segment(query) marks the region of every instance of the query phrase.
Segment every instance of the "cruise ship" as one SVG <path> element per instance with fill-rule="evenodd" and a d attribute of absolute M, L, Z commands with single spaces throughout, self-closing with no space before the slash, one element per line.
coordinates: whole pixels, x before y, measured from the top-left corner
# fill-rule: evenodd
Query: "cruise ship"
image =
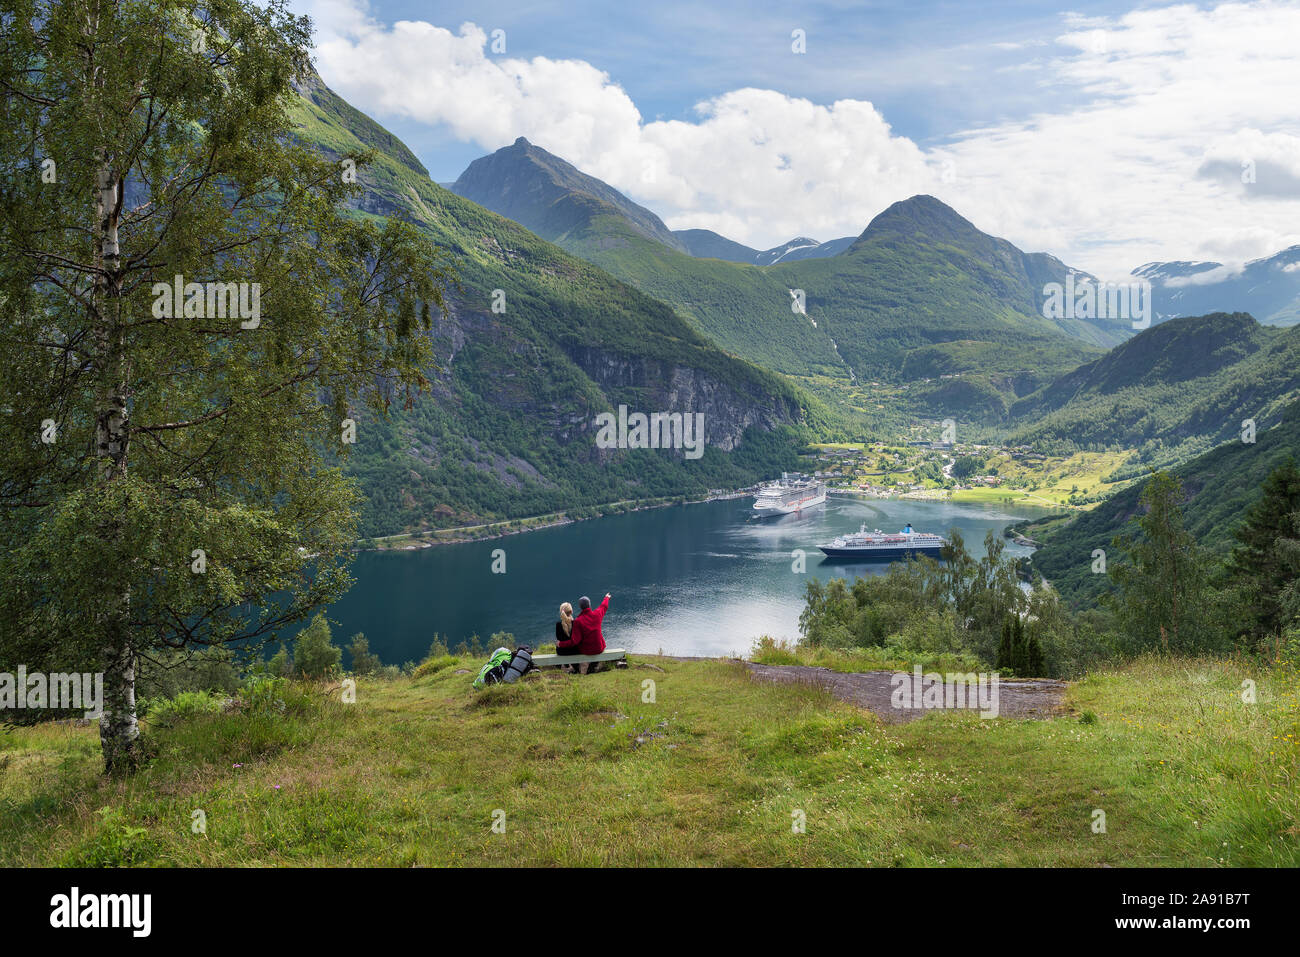
<path fill-rule="evenodd" d="M 912 555 L 926 555 L 938 559 L 941 550 L 948 542 L 937 534 L 915 532 L 909 522 L 900 532 L 893 534 L 884 533 L 879 530 L 868 532 L 864 523 L 859 532 L 836 538 L 833 542 L 818 547 L 829 558 L 851 558 L 864 561 L 889 560 L 905 558 Z"/>
<path fill-rule="evenodd" d="M 823 504 L 826 500 L 826 487 L 822 482 L 802 476 L 790 476 L 784 472 L 781 480 L 769 483 L 760 487 L 753 505 L 754 512 L 759 518 L 789 514 Z"/>

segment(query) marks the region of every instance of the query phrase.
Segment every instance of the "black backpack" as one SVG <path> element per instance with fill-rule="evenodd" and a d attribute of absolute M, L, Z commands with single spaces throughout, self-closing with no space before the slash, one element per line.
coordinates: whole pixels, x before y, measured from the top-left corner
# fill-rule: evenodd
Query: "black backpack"
<path fill-rule="evenodd" d="M 500 679 L 506 683 L 513 683 L 533 668 L 531 650 L 528 645 L 522 645 L 517 648 L 504 673 Z"/>

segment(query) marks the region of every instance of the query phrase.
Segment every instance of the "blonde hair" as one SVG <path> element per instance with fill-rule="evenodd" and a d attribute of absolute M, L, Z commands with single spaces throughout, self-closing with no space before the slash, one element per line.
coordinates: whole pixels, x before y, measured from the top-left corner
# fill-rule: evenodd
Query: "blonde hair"
<path fill-rule="evenodd" d="M 561 623 L 566 635 L 571 634 L 572 622 L 573 622 L 572 605 L 568 602 L 564 602 L 559 609 Z"/>

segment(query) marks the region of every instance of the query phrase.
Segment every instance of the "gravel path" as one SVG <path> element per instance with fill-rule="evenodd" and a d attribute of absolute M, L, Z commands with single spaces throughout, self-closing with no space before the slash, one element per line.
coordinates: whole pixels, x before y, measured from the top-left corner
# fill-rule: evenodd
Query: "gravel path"
<path fill-rule="evenodd" d="M 819 667 L 756 664 L 752 662 L 743 662 L 755 679 L 779 683 L 801 683 L 823 688 L 837 698 L 873 712 L 889 723 L 903 723 L 923 716 L 927 711 L 921 707 L 899 708 L 894 706 L 892 699 L 896 685 L 892 678 L 899 672 L 875 671 L 856 673 L 842 673 Z M 1062 701 L 1067 682 L 1044 679 L 1032 680 L 1000 679 L 998 686 L 998 717 L 1043 719 L 1054 716 L 1063 710 Z"/>

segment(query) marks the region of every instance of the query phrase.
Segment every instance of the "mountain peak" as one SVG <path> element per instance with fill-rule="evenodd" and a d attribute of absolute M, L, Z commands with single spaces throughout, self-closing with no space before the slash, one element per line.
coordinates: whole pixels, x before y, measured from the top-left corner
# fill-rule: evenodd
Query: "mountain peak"
<path fill-rule="evenodd" d="M 871 220 L 869 225 L 860 238 L 864 238 L 873 233 L 886 232 L 903 232 L 911 235 L 920 234 L 931 239 L 964 239 L 981 234 L 977 228 L 953 209 L 933 196 L 925 194 L 918 194 L 907 199 L 895 202 Z"/>
<path fill-rule="evenodd" d="M 802 236 L 796 237 L 781 245 L 757 254 L 754 261 L 760 265 L 773 265 L 781 262 L 808 257 L 810 253 L 814 254 L 823 245 L 816 240 Z"/>
<path fill-rule="evenodd" d="M 610 214 L 622 218 L 635 232 L 682 252 L 683 245 L 654 213 L 635 203 L 605 183 L 583 172 L 564 160 L 520 136 L 511 145 L 473 161 L 451 187 L 451 191 L 521 224 L 551 241 L 580 234 L 597 218 Z"/>

